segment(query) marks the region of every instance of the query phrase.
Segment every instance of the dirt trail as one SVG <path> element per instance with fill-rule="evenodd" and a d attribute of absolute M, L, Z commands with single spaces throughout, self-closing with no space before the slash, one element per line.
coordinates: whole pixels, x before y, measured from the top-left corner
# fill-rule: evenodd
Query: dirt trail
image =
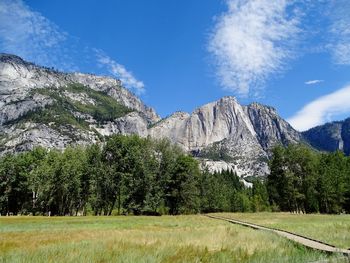
<path fill-rule="evenodd" d="M 259 230 L 263 230 L 273 232 L 288 239 L 303 245 L 310 248 L 330 253 L 340 253 L 345 255 L 350 258 L 350 249 L 342 249 L 325 243 L 321 241 L 315 240 L 286 231 L 271 228 L 258 225 L 237 220 L 234 219 L 217 216 L 209 215 L 205 215 L 208 217 L 215 219 L 223 220 L 232 223 L 237 224 L 255 229 Z"/>

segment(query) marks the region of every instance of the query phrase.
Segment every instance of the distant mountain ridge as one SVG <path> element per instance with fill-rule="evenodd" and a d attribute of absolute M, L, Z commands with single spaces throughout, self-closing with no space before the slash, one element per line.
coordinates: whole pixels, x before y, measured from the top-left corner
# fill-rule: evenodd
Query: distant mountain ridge
<path fill-rule="evenodd" d="M 312 128 L 309 130 L 302 133 L 304 137 L 310 144 L 310 145 L 319 150 L 324 151 L 334 151 L 338 150 L 343 151 L 346 155 L 350 155 L 350 118 L 343 121 L 336 121 Z"/>
<path fill-rule="evenodd" d="M 348 149 L 348 124 L 335 124 L 334 128 L 329 129 L 318 127 L 303 133 L 299 133 L 280 117 L 274 108 L 257 103 L 241 106 L 234 97 L 225 97 L 202 106 L 191 113 L 177 112 L 164 119 L 160 118 L 154 110 L 143 103 L 139 98 L 123 87 L 119 80 L 109 77 L 78 73 L 64 73 L 27 62 L 17 56 L 0 53 L 0 149 L 2 153 L 24 151 L 31 149 L 35 146 L 63 149 L 71 144 L 89 144 L 103 140 L 104 136 L 115 134 L 136 134 L 143 137 L 166 138 L 192 154 L 211 170 L 234 169 L 240 176 L 262 176 L 269 172 L 267 163 L 273 146 L 277 144 L 286 145 L 290 143 L 308 142 L 316 148 L 330 150 L 341 148 Z M 328 144 L 323 141 L 332 138 Z"/>

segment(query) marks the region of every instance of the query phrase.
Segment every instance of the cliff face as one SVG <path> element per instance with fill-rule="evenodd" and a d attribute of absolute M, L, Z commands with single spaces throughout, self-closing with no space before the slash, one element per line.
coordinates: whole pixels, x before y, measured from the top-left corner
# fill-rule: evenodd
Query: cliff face
<path fill-rule="evenodd" d="M 233 167 L 241 176 L 252 175 L 263 175 L 268 172 L 267 161 L 269 157 L 271 148 L 276 144 L 296 143 L 302 141 L 302 136 L 277 114 L 273 108 L 255 103 L 245 106 L 240 105 L 234 97 L 226 97 L 198 108 L 192 113 L 177 112 L 165 119 L 160 119 L 153 109 L 145 105 L 140 99 L 124 88 L 119 80 L 113 78 L 77 73 L 63 73 L 29 63 L 16 56 L 1 53 L 0 58 L 0 145 L 2 153 L 10 151 L 24 151 L 39 145 L 49 148 L 57 148 L 62 149 L 71 144 L 88 144 L 99 141 L 105 136 L 119 133 L 124 134 L 136 134 L 144 137 L 167 138 L 200 159 L 209 166 L 211 170 Z"/>
<path fill-rule="evenodd" d="M 265 106 L 257 103 L 254 103 L 247 106 L 247 110 L 248 114 L 258 138 L 259 142 L 265 151 L 269 151 L 276 143 L 286 145 L 290 143 L 297 143 L 303 140 L 301 134 L 292 128 L 291 125 L 279 116 L 275 109 L 269 106 Z"/>
<path fill-rule="evenodd" d="M 308 142 L 315 148 L 322 151 L 334 151 L 338 150 L 343 151 L 346 155 L 350 155 L 350 117 L 347 120 L 329 123 L 319 126 L 313 128 L 307 131 L 303 132 L 303 135 Z"/>
<path fill-rule="evenodd" d="M 299 133 L 292 128 L 288 123 L 279 117 L 273 108 L 255 103 L 247 106 L 240 105 L 234 97 L 224 97 L 218 101 L 204 105 L 196 110 L 191 114 L 180 112 L 174 114 L 158 123 L 148 131 L 152 137 L 168 138 L 173 142 L 181 146 L 184 150 L 192 152 L 193 154 L 209 160 L 225 160 L 230 166 L 235 168 L 241 175 L 246 175 L 251 174 L 262 175 L 268 172 L 267 161 L 271 148 L 277 143 L 287 144 L 301 141 L 301 137 Z"/>

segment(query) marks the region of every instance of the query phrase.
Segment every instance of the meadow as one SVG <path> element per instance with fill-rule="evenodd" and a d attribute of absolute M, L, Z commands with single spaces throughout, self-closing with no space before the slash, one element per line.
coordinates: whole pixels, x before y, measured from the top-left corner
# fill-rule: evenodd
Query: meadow
<path fill-rule="evenodd" d="M 335 215 L 313 214 L 308 214 L 306 215 L 302 214 L 280 213 L 220 213 L 219 215 L 224 217 L 231 218 L 264 226 L 288 231 L 333 245 L 338 247 L 347 249 L 350 248 L 350 215 Z"/>
<path fill-rule="evenodd" d="M 323 260 L 330 260 L 330 262 L 339 262 L 338 256 L 326 254 L 308 249 L 287 240 L 272 233 L 258 231 L 218 220 L 210 219 L 202 215 L 183 216 L 139 217 L 132 216 L 102 217 L 0 217 L 0 262 L 313 262 Z M 254 215 L 268 222 L 268 218 L 275 222 L 275 218 L 284 218 L 284 214 L 263 213 Z M 341 223 L 335 215 L 327 218 L 336 225 Z M 308 225 L 302 221 L 309 216 L 303 216 L 299 222 L 302 226 Z M 253 220 L 253 214 L 247 214 L 249 220 Z M 243 218 L 246 214 L 233 214 Z M 349 225 L 349 217 L 345 220 Z M 310 220 L 305 222 L 312 222 L 313 215 Z"/>

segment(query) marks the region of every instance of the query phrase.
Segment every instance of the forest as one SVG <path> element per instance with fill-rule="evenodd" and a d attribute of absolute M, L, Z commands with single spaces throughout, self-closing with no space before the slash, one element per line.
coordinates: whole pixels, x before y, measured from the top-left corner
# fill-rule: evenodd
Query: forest
<path fill-rule="evenodd" d="M 274 148 L 270 165 L 271 173 L 267 176 L 266 186 L 268 190 L 270 205 L 282 211 L 286 211 L 304 213 L 330 213 L 334 214 L 345 213 L 350 213 L 350 158 L 346 156 L 340 150 L 332 153 L 318 152 L 305 145 L 294 145 L 292 144 L 287 147 L 278 146 Z"/>
<path fill-rule="evenodd" d="M 271 173 L 265 178 L 253 179 L 253 188 L 246 188 L 234 171 L 224 171 L 212 174 L 205 168 L 201 169 L 198 161 L 167 140 L 156 140 L 134 136 L 115 135 L 107 139 L 106 143 L 82 147 L 69 147 L 63 151 L 36 148 L 28 152 L 4 155 L 0 160 L 0 215 L 130 215 L 171 215 L 216 212 L 241 212 L 284 211 L 308 213 L 335 213 L 350 212 L 350 159 L 340 152 L 332 153 L 320 153 L 302 145 L 279 146 L 274 149 L 270 164 Z"/>

